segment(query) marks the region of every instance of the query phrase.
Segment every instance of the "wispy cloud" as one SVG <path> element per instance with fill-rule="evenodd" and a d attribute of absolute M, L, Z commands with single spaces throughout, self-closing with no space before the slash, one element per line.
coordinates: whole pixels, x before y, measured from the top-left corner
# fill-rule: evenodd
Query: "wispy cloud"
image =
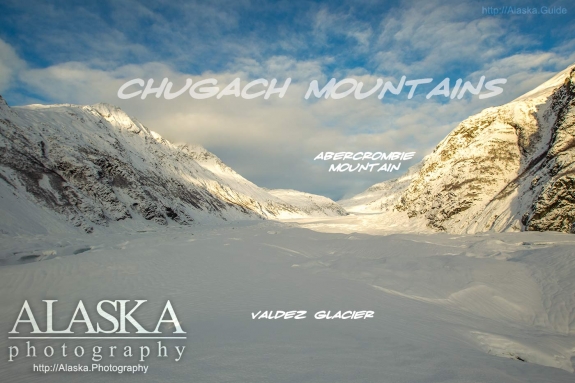
<path fill-rule="evenodd" d="M 22 70 L 26 68 L 26 64 L 24 60 L 20 59 L 12 46 L 0 39 L 0 92 L 3 92 L 8 89 L 13 85 L 14 81 L 17 77 L 17 74 Z"/>
<path fill-rule="evenodd" d="M 312 161 L 319 152 L 328 150 L 357 151 L 417 150 L 419 159 L 431 150 L 460 120 L 486 107 L 510 101 L 575 61 L 575 43 L 568 33 L 574 29 L 566 20 L 488 17 L 481 14 L 482 2 L 340 1 L 326 3 L 222 1 L 160 2 L 131 0 L 126 2 L 48 3 L 6 2 L 4 15 L 0 15 L 0 90 L 10 103 L 47 102 L 97 103 L 102 101 L 118 105 L 172 141 L 202 143 L 243 175 L 266 187 L 290 187 L 337 198 L 393 176 L 389 174 L 328 174 L 326 164 Z M 323 83 L 334 75 L 339 79 L 351 76 L 370 85 L 379 77 L 397 81 L 402 74 L 412 78 L 432 77 L 439 81 L 445 77 L 476 80 L 481 76 L 509 79 L 502 95 L 492 99 L 426 100 L 423 92 L 407 101 L 405 95 L 397 97 L 308 101 L 302 99 L 310 80 L 316 79 Z M 122 83 L 136 77 L 160 79 L 167 77 L 175 83 L 183 84 L 186 78 L 199 79 L 213 76 L 224 84 L 239 76 L 244 81 L 257 78 L 294 79 L 285 99 L 243 100 L 234 98 L 195 100 L 185 96 L 169 101 L 154 98 L 121 100 L 115 94 Z"/>

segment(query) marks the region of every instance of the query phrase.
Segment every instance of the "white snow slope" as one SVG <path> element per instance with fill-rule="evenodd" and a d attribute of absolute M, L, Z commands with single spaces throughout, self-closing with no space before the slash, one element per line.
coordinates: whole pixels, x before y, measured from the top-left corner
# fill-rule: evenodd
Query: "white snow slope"
<path fill-rule="evenodd" d="M 11 108 L 0 98 L 0 185 L 0 213 L 2 217 L 0 230 L 17 233 L 28 232 L 44 233 L 48 230 L 66 230 L 62 223 L 54 224 L 61 217 L 66 219 L 73 225 L 90 232 L 96 228 L 116 223 L 120 226 L 146 226 L 150 223 L 164 225 L 171 223 L 184 224 L 234 219 L 276 218 L 293 218 L 317 214 L 321 215 L 346 214 L 337 204 L 322 209 L 310 210 L 307 203 L 303 208 L 286 202 L 248 181 L 221 162 L 215 155 L 198 146 L 172 144 L 117 108 L 106 104 L 89 106 L 67 105 L 32 105 L 24 107 Z"/>
<path fill-rule="evenodd" d="M 575 103 L 575 67 L 569 67 L 534 90 L 506 105 L 486 109 L 462 122 L 417 166 L 405 176 L 375 185 L 353 198 L 339 202 L 351 212 L 388 212 L 389 220 L 382 218 L 382 224 L 415 221 L 424 221 L 431 229 L 457 233 L 471 233 L 487 231 L 520 231 L 525 230 L 575 232 Z"/>
<path fill-rule="evenodd" d="M 330 199 L 326 197 L 312 194 L 289 189 L 273 189 L 268 191 L 269 193 L 290 204 L 298 207 L 310 216 L 343 216 L 348 214 L 345 209 Z"/>
<path fill-rule="evenodd" d="M 384 212 L 393 211 L 398 198 L 405 190 L 417 175 L 422 166 L 423 162 L 410 167 L 406 173 L 397 178 L 389 180 L 373 185 L 363 192 L 345 200 L 338 201 L 340 205 L 344 207 L 347 211 L 357 213 L 366 212 Z"/>

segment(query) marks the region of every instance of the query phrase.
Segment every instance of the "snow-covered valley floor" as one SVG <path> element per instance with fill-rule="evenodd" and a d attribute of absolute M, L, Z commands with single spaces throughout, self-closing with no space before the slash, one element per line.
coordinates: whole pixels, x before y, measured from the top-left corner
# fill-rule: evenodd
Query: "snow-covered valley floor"
<path fill-rule="evenodd" d="M 221 226 L 176 227 L 129 233 L 102 232 L 89 235 L 2 237 L 0 277 L 0 345 L 1 350 L 0 377 L 1 382 L 123 381 L 156 382 L 460 382 L 542 382 L 574 382 L 575 354 L 575 236 L 566 234 L 546 233 L 519 233 L 458 235 L 421 233 L 378 235 L 352 233 L 360 221 L 369 233 L 367 217 L 354 216 L 297 224 L 266 221 L 231 223 Z M 181 360 L 148 358 L 148 374 L 81 373 L 32 373 L 32 363 L 91 363 L 89 355 L 63 359 L 57 351 L 54 357 L 20 358 L 8 363 L 8 345 L 25 344 L 7 339 L 25 299 L 40 308 L 42 299 L 59 299 L 56 320 L 70 318 L 79 299 L 92 308 L 102 299 L 145 299 L 159 311 L 169 298 L 187 335 L 186 350 Z M 313 313 L 322 310 L 374 310 L 374 318 L 361 320 L 313 319 Z M 252 319 L 252 313 L 268 310 L 307 310 L 306 320 Z M 101 363 L 138 364 L 138 357 L 105 359 Z M 82 345 L 105 345 L 107 341 L 89 340 Z M 335 233 L 339 221 L 342 233 Z"/>

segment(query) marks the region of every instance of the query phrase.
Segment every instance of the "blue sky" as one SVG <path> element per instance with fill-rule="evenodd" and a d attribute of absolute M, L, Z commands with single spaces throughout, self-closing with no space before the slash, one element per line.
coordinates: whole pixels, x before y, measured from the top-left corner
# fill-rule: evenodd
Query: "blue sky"
<path fill-rule="evenodd" d="M 462 119 L 486 107 L 503 104 L 529 90 L 575 61 L 575 7 L 568 1 L 545 2 L 375 1 L 237 1 L 0 1 L 0 92 L 11 105 L 34 103 L 111 103 L 119 106 L 171 141 L 203 144 L 241 174 L 260 185 L 271 188 L 292 188 L 339 198 L 359 191 L 392 175 L 388 174 L 328 174 L 325 163 L 315 163 L 311 160 L 321 151 L 417 151 L 417 161 L 431 150 Z M 403 76 L 420 78 L 477 80 L 481 76 L 509 79 L 502 95 L 485 100 L 469 97 L 459 100 L 425 99 L 425 88 L 411 100 L 400 97 L 378 100 L 328 100 L 314 103 L 306 102 L 301 97 L 310 80 L 353 77 L 370 82 L 377 78 L 396 80 Z M 119 100 L 116 94 L 119 84 L 136 77 L 161 79 L 165 76 L 175 79 L 215 77 L 219 79 L 293 78 L 293 94 L 281 100 L 264 101 L 176 99 L 169 102 L 153 100 Z M 482 8 L 503 6 L 531 7 L 540 11 L 542 6 L 567 8 L 567 15 L 485 15 Z M 405 171 L 414 161 L 402 165 Z"/>

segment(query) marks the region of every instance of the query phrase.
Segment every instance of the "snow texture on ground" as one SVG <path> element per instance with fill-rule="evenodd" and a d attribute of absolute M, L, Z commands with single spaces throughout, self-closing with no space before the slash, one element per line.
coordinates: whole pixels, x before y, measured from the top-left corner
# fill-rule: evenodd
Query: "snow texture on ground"
<path fill-rule="evenodd" d="M 187 334 L 186 351 L 181 361 L 150 359 L 147 375 L 32 373 L 32 363 L 64 361 L 57 355 L 49 360 L 21 358 L 7 364 L 7 336 L 0 340 L 4 360 L 0 365 L 2 382 L 60 382 L 69 378 L 89 382 L 111 381 L 276 382 L 521 382 L 572 382 L 575 350 L 575 240 L 571 235 L 551 233 L 509 233 L 476 235 L 323 233 L 302 228 L 293 223 L 256 222 L 244 221 L 218 225 L 158 228 L 142 232 L 102 232 L 91 234 L 1 236 L 3 265 L 0 269 L 0 333 L 8 334 L 25 299 L 41 307 L 41 299 L 59 299 L 60 320 L 69 319 L 79 299 L 92 308 L 102 299 L 147 299 L 156 312 L 170 299 Z M 374 310 L 376 318 L 364 320 L 316 320 L 311 317 L 318 310 Z M 308 318 L 301 320 L 253 320 L 250 313 L 262 310 L 308 310 Z M 91 363 L 88 357 L 64 360 L 69 363 Z M 137 357 L 103 362 L 138 363 Z M 346 222 L 354 217 L 333 218 L 332 229 L 337 221 Z M 95 340 L 82 341 L 85 346 L 102 344 Z"/>

